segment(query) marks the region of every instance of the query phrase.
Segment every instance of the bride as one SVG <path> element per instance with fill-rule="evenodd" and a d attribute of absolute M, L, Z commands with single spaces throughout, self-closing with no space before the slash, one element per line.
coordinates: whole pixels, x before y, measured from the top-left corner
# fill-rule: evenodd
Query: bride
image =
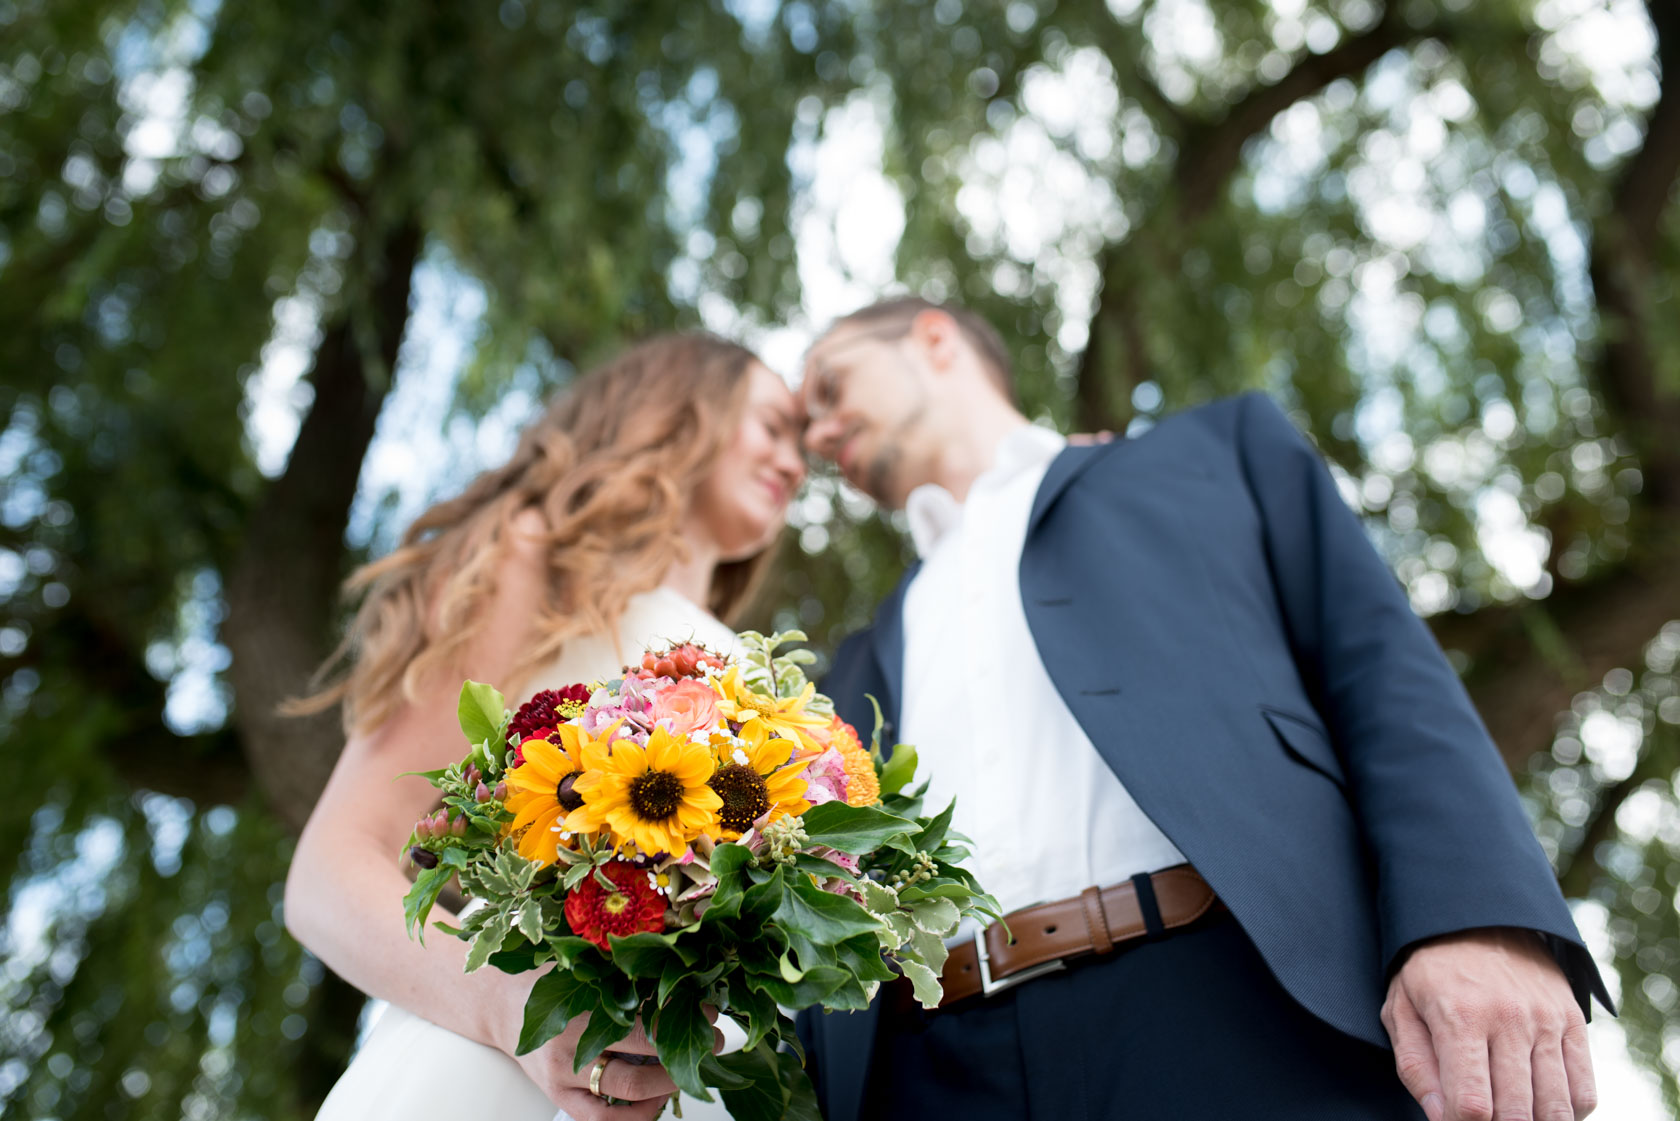
<path fill-rule="evenodd" d="M 414 523 L 395 552 L 353 574 L 348 587 L 366 593 L 345 642 L 353 662 L 345 680 L 301 707 L 343 705 L 349 740 L 297 845 L 283 900 L 287 929 L 330 968 L 365 992 L 390 1003 L 323 1106 L 320 1121 L 453 1121 L 475 1115 L 506 1121 L 550 1121 L 558 1109 L 578 1121 L 642 1121 L 657 1115 L 676 1088 L 658 1063 L 634 1061 L 654 1050 L 640 1030 L 614 1048 L 633 1057 L 606 1062 L 591 1092 L 592 1067 L 571 1069 L 582 1020 L 530 1055 L 513 1055 L 533 974 L 464 973 L 465 943 L 435 931 L 423 946 L 405 934 L 402 900 L 409 884 L 396 859 L 416 820 L 435 806 L 426 780 L 395 775 L 445 766 L 463 754 L 455 713 L 459 683 L 468 678 L 494 684 L 515 704 L 537 690 L 616 677 L 625 661 L 649 645 L 692 640 L 722 650 L 733 634 L 720 620 L 742 605 L 765 568 L 789 501 L 803 477 L 797 404 L 785 385 L 745 349 L 706 334 L 655 337 L 580 379 L 525 431 L 509 464 L 480 475 L 460 497 L 435 505 Z M 722 1107 L 684 1100 L 684 1118 L 725 1117 Z"/>

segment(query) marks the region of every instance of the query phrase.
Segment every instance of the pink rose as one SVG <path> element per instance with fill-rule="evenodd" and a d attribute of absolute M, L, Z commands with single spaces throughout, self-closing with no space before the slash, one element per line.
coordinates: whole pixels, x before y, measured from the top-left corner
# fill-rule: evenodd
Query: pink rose
<path fill-rule="evenodd" d="M 718 724 L 721 719 L 716 706 L 717 694 L 704 681 L 685 677 L 659 692 L 654 698 L 652 716 L 654 722 L 666 726 L 673 735 L 685 736 L 693 732 L 707 730 Z"/>

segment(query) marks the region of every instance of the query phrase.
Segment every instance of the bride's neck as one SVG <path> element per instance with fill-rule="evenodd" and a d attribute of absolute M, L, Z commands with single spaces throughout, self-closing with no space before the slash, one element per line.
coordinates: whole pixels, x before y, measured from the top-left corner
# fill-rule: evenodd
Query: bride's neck
<path fill-rule="evenodd" d="M 662 578 L 661 585 L 677 591 L 694 603 L 705 605 L 709 602 L 712 580 L 720 558 L 717 545 L 706 536 L 691 529 L 682 535 L 687 555 L 674 560 Z"/>

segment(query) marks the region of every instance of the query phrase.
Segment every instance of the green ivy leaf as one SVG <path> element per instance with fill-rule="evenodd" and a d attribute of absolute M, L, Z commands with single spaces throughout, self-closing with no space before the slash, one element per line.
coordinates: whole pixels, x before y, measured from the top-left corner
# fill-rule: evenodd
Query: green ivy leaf
<path fill-rule="evenodd" d="M 580 1071 L 607 1049 L 630 1034 L 633 1025 L 622 1023 L 607 1015 L 591 1015 L 579 1039 L 574 1058 L 574 1072 Z"/>
<path fill-rule="evenodd" d="M 718 882 L 707 909 L 702 916 L 702 922 L 710 924 L 739 916 L 743 895 L 749 880 L 744 871 L 752 863 L 753 855 L 745 846 L 731 843 L 719 845 L 714 849 L 709 863 L 710 869 Z"/>
<path fill-rule="evenodd" d="M 752 1077 L 742 1072 L 743 1064 L 729 1061 L 743 1053 L 738 1051 L 726 1056 L 714 1054 L 706 1056 L 700 1064 L 700 1075 L 709 1087 L 721 1090 L 727 1089 L 732 1090 L 743 1088 L 752 1083 Z M 741 1121 L 737 1116 L 733 1121 Z"/>
<path fill-rule="evenodd" d="M 838 878 L 848 883 L 856 883 L 857 877 L 832 861 L 806 852 L 800 852 L 795 854 L 792 866 L 795 870 L 822 878 Z"/>
<path fill-rule="evenodd" d="M 977 894 L 973 888 L 960 882 L 940 882 L 937 880 L 903 887 L 899 892 L 899 900 L 906 905 L 914 904 L 931 899 L 947 899 L 960 904 Z"/>
<path fill-rule="evenodd" d="M 786 982 L 778 975 L 755 975 L 748 979 L 749 985 L 768 995 L 776 1003 L 795 1010 L 800 1010 L 831 1001 L 846 985 L 859 988 L 849 973 L 835 966 L 818 966 L 808 970 L 798 982 Z M 852 1007 L 847 1002 L 841 1007 Z"/>
<path fill-rule="evenodd" d="M 492 954 L 500 950 L 512 926 L 512 917 L 507 911 L 499 910 L 490 915 L 472 939 L 464 966 L 465 972 L 473 972 L 485 965 Z"/>
<path fill-rule="evenodd" d="M 576 1016 L 597 1012 L 599 1005 L 596 988 L 565 970 L 556 969 L 538 978 L 524 1006 L 523 1023 L 516 1050 L 516 1055 L 524 1055 L 561 1033 Z"/>
<path fill-rule="evenodd" d="M 864 905 L 872 912 L 884 915 L 896 911 L 899 904 L 899 893 L 872 879 L 862 878 L 857 881 L 862 893 Z"/>
<path fill-rule="evenodd" d="M 805 880 L 799 880 L 784 894 L 780 905 L 774 913 L 775 920 L 791 933 L 797 933 L 818 943 L 832 945 L 858 934 L 873 934 L 881 925 L 881 920 L 850 898 L 821 890 Z"/>
<path fill-rule="evenodd" d="M 728 1004 L 732 1012 L 746 1015 L 747 1047 L 754 1047 L 777 1027 L 779 1012 L 774 998 L 761 990 L 753 987 L 743 978 L 737 977 L 728 986 Z"/>
<path fill-rule="evenodd" d="M 785 1092 L 775 1052 L 766 1043 L 718 1058 L 717 1065 L 728 1069 L 740 1082 L 739 1088 L 720 1089 L 720 1095 L 734 1121 L 781 1121 L 785 1113 Z"/>
<path fill-rule="evenodd" d="M 918 850 L 930 853 L 938 849 L 943 842 L 950 825 L 954 811 L 955 798 L 939 815 L 925 823 L 913 839 Z"/>
<path fill-rule="evenodd" d="M 784 878 L 782 866 L 778 865 L 769 879 L 748 889 L 741 898 L 741 914 L 743 919 L 753 920 L 755 925 L 762 924 L 778 911 L 784 896 Z"/>
<path fill-rule="evenodd" d="M 488 960 L 488 964 L 503 973 L 516 974 L 529 971 L 538 967 L 543 959 L 538 955 L 543 952 L 537 946 L 525 943 L 508 950 L 502 950 L 491 954 Z"/>
<path fill-rule="evenodd" d="M 782 1121 L 823 1121 L 813 1084 L 803 1068 L 802 1057 L 789 1052 L 777 1053 L 780 1081 L 788 1094 L 782 1115 Z"/>
<path fill-rule="evenodd" d="M 914 951 L 915 958 L 937 974 L 941 973 L 948 957 L 949 952 L 944 940 L 939 934 L 918 930 L 912 935 L 909 948 Z"/>
<path fill-rule="evenodd" d="M 423 935 L 425 923 L 438 896 L 453 874 L 453 869 L 441 865 L 437 867 L 420 871 L 404 898 L 405 927 L 410 937 L 416 938 L 424 945 Z"/>
<path fill-rule="evenodd" d="M 918 764 L 917 748 L 909 744 L 899 744 L 893 748 L 885 763 L 878 768 L 880 791 L 883 797 L 898 794 L 914 777 Z"/>
<path fill-rule="evenodd" d="M 916 823 L 873 807 L 853 807 L 837 799 L 814 806 L 802 816 L 801 823 L 812 845 L 820 844 L 853 855 L 867 854 L 882 846 L 889 838 L 906 836 L 916 831 Z"/>
<path fill-rule="evenodd" d="M 867 983 L 871 981 L 888 982 L 896 976 L 882 956 L 878 938 L 868 935 L 860 935 L 847 940 L 834 947 L 837 964 L 846 969 L 861 982 Z"/>
<path fill-rule="evenodd" d="M 659 978 L 669 962 L 674 960 L 682 963 L 671 943 L 669 935 L 643 932 L 625 936 L 610 936 L 609 941 L 612 948 L 612 960 L 631 978 Z"/>
<path fill-rule="evenodd" d="M 685 987 L 674 994 L 669 1002 L 658 1010 L 654 1030 L 655 1045 L 659 1059 L 675 1084 L 686 1093 L 703 1101 L 713 1101 L 699 1074 L 700 1062 L 713 1053 L 714 1035 L 712 1026 L 702 1010 L 701 994 Z"/>
<path fill-rule="evenodd" d="M 469 742 L 475 744 L 495 741 L 500 731 L 506 708 L 502 694 L 490 685 L 471 681 L 463 683 L 458 703 L 458 718 L 461 730 Z"/>
<path fill-rule="evenodd" d="M 957 906 L 948 899 L 934 898 L 917 903 L 909 908 L 912 920 L 920 930 L 942 936 L 949 935 L 959 922 L 961 917 Z"/>
<path fill-rule="evenodd" d="M 927 1009 L 936 1008 L 943 996 L 943 992 L 938 975 L 926 965 L 914 960 L 901 960 L 899 964 L 904 976 L 911 980 L 916 999 Z"/>

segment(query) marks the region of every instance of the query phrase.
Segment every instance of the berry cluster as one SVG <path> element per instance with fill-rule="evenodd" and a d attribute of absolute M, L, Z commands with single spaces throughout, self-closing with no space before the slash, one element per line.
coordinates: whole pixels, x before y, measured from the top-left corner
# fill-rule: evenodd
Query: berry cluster
<path fill-rule="evenodd" d="M 721 671 L 725 663 L 724 658 L 694 643 L 684 643 L 663 652 L 650 651 L 643 655 L 640 667 L 625 666 L 623 672 L 628 676 L 634 676 L 644 680 L 660 677 L 676 679 L 687 677 L 702 678 L 708 668 Z"/>

